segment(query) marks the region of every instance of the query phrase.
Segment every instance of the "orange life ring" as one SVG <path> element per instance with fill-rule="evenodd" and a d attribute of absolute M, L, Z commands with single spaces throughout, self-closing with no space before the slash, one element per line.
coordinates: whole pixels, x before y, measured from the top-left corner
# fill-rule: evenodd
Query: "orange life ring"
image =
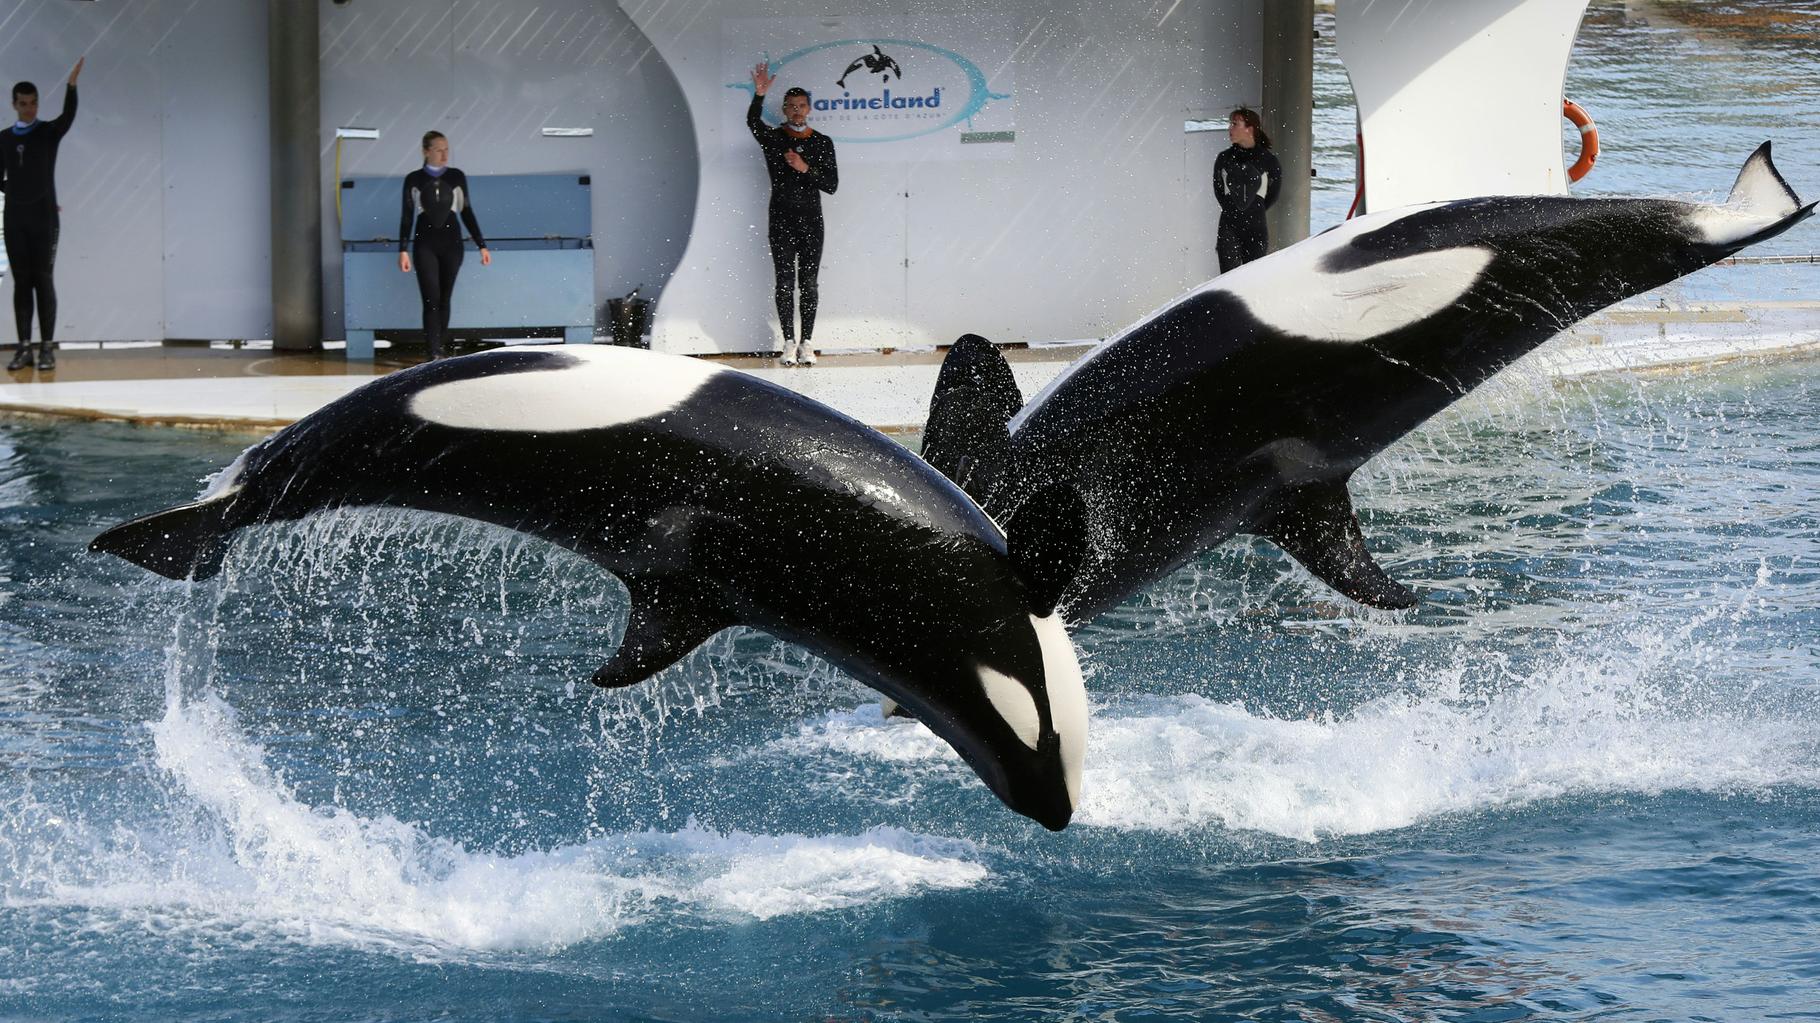
<path fill-rule="evenodd" d="M 1578 160 L 1568 169 L 1567 174 L 1570 182 L 1577 182 L 1587 175 L 1593 167 L 1599 154 L 1599 141 L 1597 128 L 1589 114 L 1574 101 L 1563 99 L 1563 114 L 1572 123 L 1578 127 L 1581 135 L 1581 147 Z"/>

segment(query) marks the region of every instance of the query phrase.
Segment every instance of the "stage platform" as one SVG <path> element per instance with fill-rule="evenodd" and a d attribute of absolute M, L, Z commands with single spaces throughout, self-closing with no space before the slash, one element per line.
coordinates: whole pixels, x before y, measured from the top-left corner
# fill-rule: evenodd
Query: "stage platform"
<path fill-rule="evenodd" d="M 32 370 L 0 375 L 0 414 L 38 415 L 263 432 L 291 423 L 375 377 L 420 362 L 421 348 L 381 349 L 373 362 L 348 360 L 339 345 L 310 353 L 278 353 L 258 344 L 64 345 L 56 371 L 43 375 Z M 1657 371 L 1723 363 L 1737 359 L 1820 355 L 1820 301 L 1624 307 L 1606 311 L 1553 340 L 1512 369 L 1565 379 L 1610 372 Z M 746 356 L 713 357 L 718 363 L 777 382 L 891 434 L 913 433 L 921 428 L 944 349 L 826 352 L 814 367 L 784 367 L 772 359 Z M 1009 347 L 1005 353 L 1025 394 L 1030 396 L 1091 349 L 1091 341 Z"/>

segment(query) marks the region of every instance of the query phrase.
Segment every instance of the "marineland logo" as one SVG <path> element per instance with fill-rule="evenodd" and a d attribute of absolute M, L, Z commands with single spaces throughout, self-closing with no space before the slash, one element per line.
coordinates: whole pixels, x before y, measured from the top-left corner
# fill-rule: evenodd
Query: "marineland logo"
<path fill-rule="evenodd" d="M 812 109 L 819 111 L 852 110 L 881 110 L 938 109 L 942 102 L 942 89 L 938 85 L 927 95 L 895 95 L 888 87 L 878 96 L 854 98 L 849 92 L 843 92 L 841 97 L 833 99 L 816 99 L 812 101 Z"/>
<path fill-rule="evenodd" d="M 916 40 L 883 38 L 842 40 L 806 46 L 770 62 L 770 70 L 786 84 L 800 84 L 811 90 L 812 125 L 839 144 L 893 142 L 929 135 L 969 122 L 992 102 L 1012 99 L 1010 94 L 990 91 L 985 73 L 973 61 L 946 47 Z M 750 90 L 750 82 L 733 82 L 727 88 Z M 775 111 L 766 110 L 767 123 L 779 123 Z M 833 88 L 815 86 L 817 82 L 832 83 Z"/>

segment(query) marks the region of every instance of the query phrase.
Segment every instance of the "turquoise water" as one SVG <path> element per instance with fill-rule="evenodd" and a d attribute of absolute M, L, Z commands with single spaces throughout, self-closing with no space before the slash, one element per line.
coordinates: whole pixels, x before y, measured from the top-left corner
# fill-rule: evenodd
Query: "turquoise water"
<path fill-rule="evenodd" d="M 1820 514 L 1820 365 L 1804 362 L 1552 389 L 1518 377 L 1387 454 L 1357 481 L 1365 526 L 1392 571 L 1429 598 L 1409 616 L 1344 606 L 1266 546 L 1231 545 L 1081 635 L 1095 715 L 1081 813 L 1057 836 L 1007 812 L 919 725 L 881 720 L 873 697 L 796 650 L 751 633 L 724 636 L 651 686 L 603 695 L 584 681 L 614 644 L 624 594 L 586 563 L 535 542 L 457 521 L 352 513 L 246 535 L 219 581 L 190 588 L 81 551 L 104 523 L 182 498 L 238 449 L 234 438 L 108 425 L 0 424 L 0 873 L 0 1017 L 276 1019 L 1024 1019 L 1040 1013 L 1126 1019 L 1813 1019 L 1820 969 Z"/>
<path fill-rule="evenodd" d="M 623 627 L 624 591 L 585 562 L 532 541 L 455 520 L 349 513 L 243 535 L 219 580 L 188 587 L 82 551 L 104 525 L 188 498 L 252 438 L 97 424 L 0 421 L 0 1019 L 271 1020 L 794 1019 L 1743 1020 L 1820 1018 L 1820 397 L 1820 363 L 1798 361 L 1552 386 L 1519 371 L 1395 447 L 1355 478 L 1364 527 L 1388 568 L 1427 598 L 1410 614 L 1373 613 L 1339 601 L 1265 544 L 1231 543 L 1079 635 L 1095 710 L 1081 812 L 1057 835 L 1006 812 L 942 745 L 913 723 L 880 719 L 874 697 L 798 650 L 753 633 L 727 633 L 651 685 L 605 694 L 585 684 Z M 1575 76 L 1648 44 L 1815 69 L 1813 49 L 1736 27 L 1690 34 L 1596 7 Z M 1599 173 L 1615 192 L 1723 190 L 1760 128 L 1730 125 L 1701 168 L 1607 156 Z M 1820 131 L 1775 130 L 1783 172 L 1804 192 L 1820 192 Z M 1656 123 L 1636 82 L 1617 99 L 1581 97 L 1604 122 Z M 1816 292 L 1798 269 L 1710 287 Z M 1811 127 L 1820 101 L 1809 94 L 1783 115 Z"/>

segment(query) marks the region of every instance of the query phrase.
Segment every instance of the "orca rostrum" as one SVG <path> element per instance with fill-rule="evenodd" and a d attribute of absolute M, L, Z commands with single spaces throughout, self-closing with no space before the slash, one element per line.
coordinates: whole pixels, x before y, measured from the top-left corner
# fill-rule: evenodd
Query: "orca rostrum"
<path fill-rule="evenodd" d="M 390 507 L 466 517 L 536 536 L 587 557 L 624 581 L 632 603 L 622 644 L 593 680 L 603 687 L 634 685 L 678 661 L 715 633 L 737 624 L 801 644 L 878 690 L 950 743 L 1006 805 L 1054 830 L 1066 826 L 1077 804 L 1087 728 L 1087 703 L 1074 648 L 1054 608 L 1087 543 L 1079 500 L 1061 490 L 1009 526 L 1011 541 L 963 491 L 900 444 L 821 404 L 752 376 L 700 360 L 607 346 L 510 347 L 418 366 L 377 379 L 251 447 L 219 475 L 198 501 L 108 528 L 90 546 L 176 580 L 217 574 L 237 530 L 344 507 Z"/>
<path fill-rule="evenodd" d="M 1418 598 L 1381 569 L 1368 552 L 1346 483 L 1360 465 L 1544 341 L 1600 309 L 1678 278 L 1787 230 L 1813 214 L 1776 171 L 1767 142 L 1747 160 L 1727 200 L 1714 204 L 1662 199 L 1580 199 L 1556 196 L 1485 197 L 1396 209 L 1363 216 L 1220 276 L 1098 345 L 1024 406 L 1001 355 L 985 340 L 969 334 L 954 345 L 937 380 L 924 454 L 1003 522 L 1058 486 L 1079 494 L 1087 509 L 1089 551 L 1061 598 L 1065 618 L 1080 624 L 1115 606 L 1238 532 L 1266 536 L 1332 588 L 1368 606 L 1405 609 Z"/>

